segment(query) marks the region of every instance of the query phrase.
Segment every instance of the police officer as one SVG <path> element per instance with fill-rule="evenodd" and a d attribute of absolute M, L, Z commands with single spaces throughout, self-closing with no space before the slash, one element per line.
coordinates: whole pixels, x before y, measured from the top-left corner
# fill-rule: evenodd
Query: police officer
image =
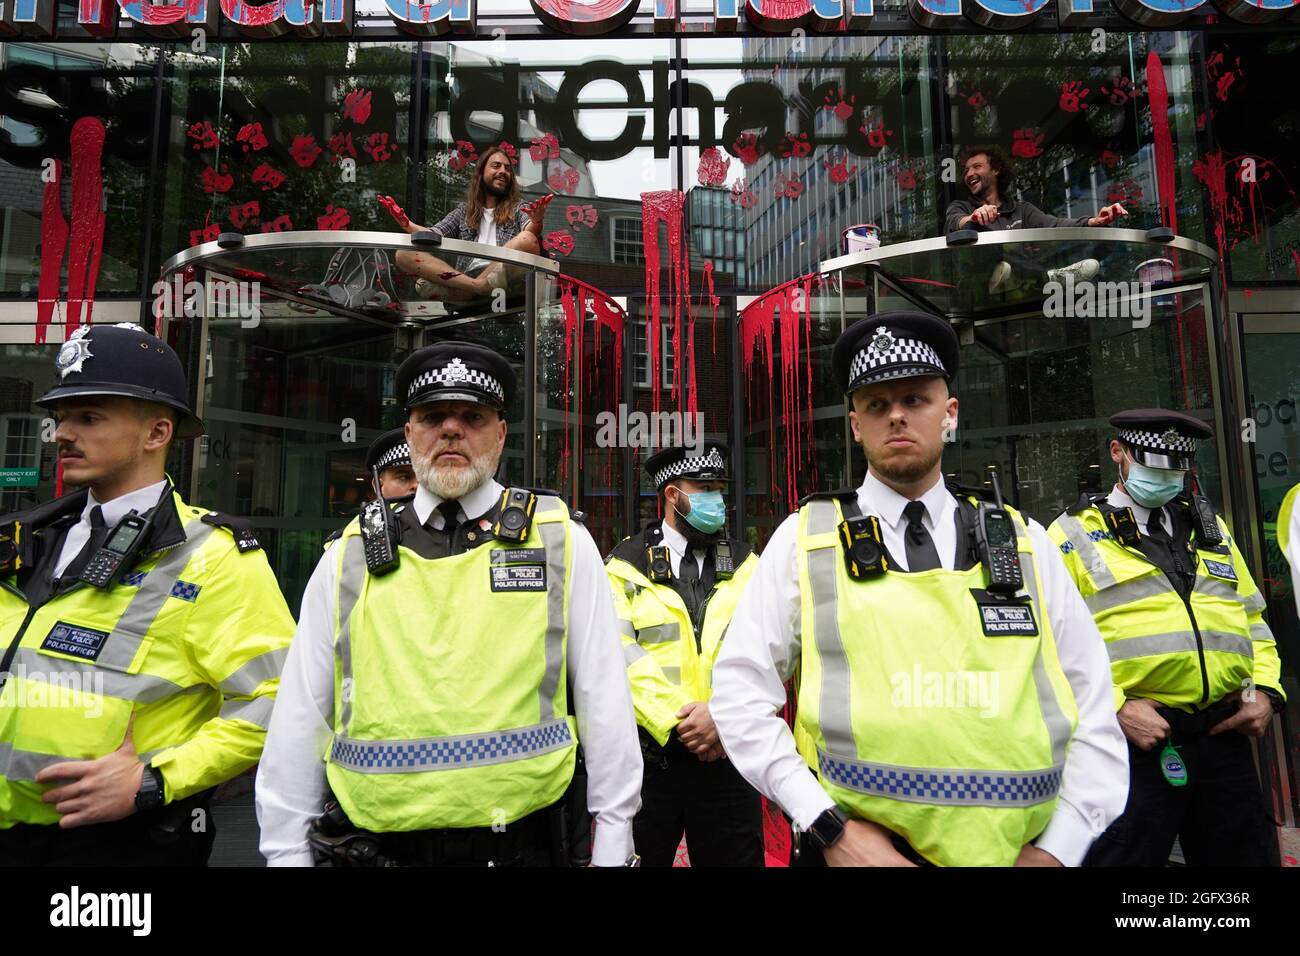
<path fill-rule="evenodd" d="M 640 809 L 634 821 L 635 844 L 645 866 L 671 866 L 684 831 L 692 866 L 763 866 L 761 798 L 735 770 L 721 747 L 709 708 L 712 666 L 738 599 L 758 563 L 748 544 L 724 536 L 728 449 L 722 442 L 707 442 L 695 454 L 682 447 L 669 447 L 646 459 L 645 469 L 657 488 L 664 519 L 623 540 L 605 560 L 619 622 L 645 762 Z"/>
<path fill-rule="evenodd" d="M 738 606 L 714 669 L 713 713 L 724 747 L 742 774 L 793 818 L 800 865 L 1078 865 L 1095 836 L 1122 808 L 1126 777 L 1122 739 L 1110 705 L 1109 675 L 1097 630 L 1042 527 L 1017 512 L 945 487 L 940 470 L 946 432 L 957 426 L 958 402 L 949 389 L 958 367 L 958 340 L 946 320 L 922 313 L 882 313 L 849 327 L 835 345 L 831 361 L 838 383 L 850 398 L 849 424 L 868 461 L 867 475 L 859 488 L 813 495 L 776 529 Z M 794 735 L 778 712 L 791 676 L 799 687 Z"/>
<path fill-rule="evenodd" d="M 1300 554 L 1296 550 L 1300 545 L 1300 511 L 1295 507 L 1297 499 L 1300 495 L 1300 484 L 1296 484 L 1287 491 L 1280 506 L 1276 523 L 1276 533 L 1279 548 L 1289 564 L 1291 577 L 1293 598 L 1300 614 Z"/>
<path fill-rule="evenodd" d="M 1132 776 L 1124 815 L 1096 842 L 1088 861 L 1094 865 L 1166 865 L 1176 837 L 1189 865 L 1265 865 L 1270 858 L 1265 811 L 1248 736 L 1262 736 L 1275 710 L 1283 706 L 1275 641 L 1261 614 L 1266 604 L 1226 527 L 1203 496 L 1184 494 L 1185 478 L 1194 465 L 1197 445 L 1213 435 L 1208 425 L 1183 412 L 1138 408 L 1111 417 L 1118 436 L 1108 445 L 1120 479 L 1109 495 L 1084 496 L 1049 529 L 1105 640 L 1114 682 L 1114 705 L 1128 745 Z"/>
<path fill-rule="evenodd" d="M 577 741 L 583 742 L 589 775 L 587 803 L 596 821 L 593 863 L 618 866 L 633 860 L 631 822 L 637 808 L 640 758 L 612 603 L 596 543 L 554 494 L 501 486 L 494 478 L 507 435 L 504 414 L 516 389 L 514 371 L 496 351 L 466 342 L 444 342 L 415 351 L 397 370 L 397 387 L 409 413 L 406 432 L 419 487 L 409 504 L 389 503 L 390 521 L 370 505 L 323 557 L 309 582 L 257 786 L 262 851 L 272 865 L 312 865 L 314 845 L 322 863 L 348 863 L 364 848 L 364 861 L 416 865 L 547 865 L 566 862 L 564 797 L 574 775 Z"/>
<path fill-rule="evenodd" d="M 409 447 L 406 440 L 404 426 L 385 432 L 373 441 L 367 449 L 365 464 L 367 475 L 372 475 L 378 468 L 381 494 L 387 500 L 407 499 L 415 493 L 418 483 L 411 462 Z"/>
<path fill-rule="evenodd" d="M 81 489 L 0 521 L 0 833 L 0 862 L 9 865 L 204 865 L 216 833 L 206 809 L 212 789 L 258 762 L 293 622 L 268 563 L 248 527 L 224 515 L 184 503 L 163 470 L 170 444 L 202 434 L 204 425 L 191 413 L 181 361 L 168 345 L 134 325 L 79 327 L 61 347 L 56 358 L 57 382 L 38 402 L 53 413 L 63 481 Z"/>

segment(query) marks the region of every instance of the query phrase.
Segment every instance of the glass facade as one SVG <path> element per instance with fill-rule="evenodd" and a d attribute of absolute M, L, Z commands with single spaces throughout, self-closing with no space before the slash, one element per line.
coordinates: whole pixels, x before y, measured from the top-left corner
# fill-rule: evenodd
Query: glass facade
<path fill-rule="evenodd" d="M 560 39 L 531 24 L 528 2 L 481 3 L 482 39 L 417 39 L 389 30 L 385 38 L 210 42 L 204 50 L 160 41 L 0 42 L 0 498 L 1 512 L 50 496 L 58 485 L 54 449 L 33 400 L 50 385 L 56 344 L 81 320 L 154 322 L 155 284 L 167 259 L 227 232 L 395 231 L 378 198 L 391 195 L 422 224 L 433 225 L 461 201 L 478 155 L 506 143 L 525 199 L 555 193 L 541 238 L 560 275 L 538 277 L 533 320 L 518 301 L 490 320 L 431 314 L 429 322 L 275 304 L 254 327 L 233 319 L 171 322 L 166 333 L 186 357 L 209 435 L 177 456 L 173 475 L 195 502 L 251 518 L 295 610 L 326 535 L 345 522 L 366 492 L 361 466 L 368 440 L 402 420 L 393 372 L 410 349 L 452 335 L 492 343 L 531 376 L 534 405 L 512 409 L 503 479 L 557 487 L 583 511 L 603 551 L 658 512 L 642 462 L 649 448 L 622 439 L 633 416 L 698 415 L 703 433 L 733 446 L 735 532 L 760 546 L 802 494 L 861 480 L 863 464 L 829 373 L 831 347 L 846 323 L 920 293 L 953 312 L 990 267 L 977 259 L 899 264 L 899 288 L 873 289 L 871 274 L 823 271 L 851 226 L 875 224 L 887 246 L 942 236 L 947 204 L 966 195 L 955 157 L 964 146 L 993 145 L 1011 159 L 1014 195 L 1060 217 L 1079 217 L 1120 201 L 1137 230 L 1164 225 L 1218 252 L 1222 263 L 1149 300 L 1151 323 L 1046 321 L 1008 294 L 1001 310 L 962 325 L 961 427 L 945 458 L 945 472 L 974 485 L 996 464 L 1011 502 L 1046 524 L 1084 491 L 1110 487 L 1107 417 L 1134 405 L 1186 409 L 1217 427 L 1198 459 L 1200 486 L 1225 512 L 1266 583 L 1292 692 L 1297 652 L 1290 580 L 1274 541 L 1277 502 L 1300 477 L 1295 417 L 1300 330 L 1300 113 L 1288 95 L 1300 34 L 1282 31 L 1121 31 L 1006 34 L 788 35 L 697 30 L 656 37 L 647 22 L 606 38 Z M 1294 753 L 1281 745 L 1273 763 L 1280 820 L 1300 814 Z M 291 264 L 301 283 L 322 283 L 332 265 L 327 255 Z M 1256 419 L 1260 440 L 1239 453 L 1239 422 Z M 491 16 L 515 17 L 491 40 Z"/>

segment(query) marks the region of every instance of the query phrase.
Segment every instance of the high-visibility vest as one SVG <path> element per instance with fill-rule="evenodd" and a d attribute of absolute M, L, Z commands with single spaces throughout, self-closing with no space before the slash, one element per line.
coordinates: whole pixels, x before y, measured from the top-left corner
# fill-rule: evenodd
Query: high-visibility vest
<path fill-rule="evenodd" d="M 56 824 L 61 815 L 40 797 L 50 786 L 34 783 L 39 771 L 61 761 L 97 759 L 121 748 L 132 716 L 134 750 L 163 772 L 166 800 L 182 799 L 232 778 L 258 762 L 294 623 L 266 559 L 252 538 L 236 539 L 214 511 L 188 506 L 175 493 L 153 510 L 155 530 L 164 520 L 172 529 L 172 544 L 148 554 L 107 591 L 79 583 L 33 609 L 10 574 L 0 578 L 0 656 L 21 634 L 0 699 L 0 829 L 17 823 Z"/>
<path fill-rule="evenodd" d="M 1012 510 L 1025 589 L 1010 603 L 983 595 L 988 579 L 982 564 L 965 571 L 936 569 L 913 573 L 890 571 L 858 579 L 849 575 L 838 527 L 844 516 L 838 498 L 816 497 L 799 509 L 797 542 L 802 626 L 795 737 L 803 757 L 836 803 L 852 816 L 873 821 L 901 835 L 923 858 L 940 865 L 1012 865 L 1021 849 L 1041 834 L 1054 814 L 1067 751 L 1078 718 L 1074 695 L 1058 659 L 1049 610 L 1044 604 L 1039 564 L 1023 519 Z"/>
<path fill-rule="evenodd" d="M 1280 550 L 1289 563 L 1294 565 L 1300 562 L 1293 561 L 1289 551 L 1289 532 L 1297 496 L 1300 491 L 1300 483 L 1288 490 L 1280 506 L 1277 519 L 1276 530 L 1277 539 Z"/>
<path fill-rule="evenodd" d="M 1144 698 L 1187 710 L 1203 708 L 1254 683 L 1280 690 L 1280 666 L 1272 633 L 1261 615 L 1266 603 L 1222 519 L 1217 519 L 1224 541 L 1217 547 L 1198 546 L 1189 554 L 1196 562 L 1195 582 L 1186 601 L 1177 593 L 1164 572 L 1137 549 L 1120 544 L 1108 526 L 1102 511 L 1094 505 L 1063 514 L 1048 528 L 1105 641 L 1111 663 L 1117 710 L 1127 698 Z"/>
<path fill-rule="evenodd" d="M 428 560 L 401 544 L 399 568 L 381 577 L 367 573 L 357 521 L 353 520 L 323 560 L 338 560 L 333 737 L 326 756 L 328 781 L 339 804 L 354 824 L 376 832 L 503 826 L 558 801 L 572 779 L 577 741 L 576 722 L 569 716 L 566 678 L 568 582 L 572 565 L 568 509 L 560 499 L 540 494 L 528 535 L 521 543 L 493 540 L 458 554 Z"/>
<path fill-rule="evenodd" d="M 613 594 L 637 721 L 662 746 L 679 722 L 678 713 L 686 703 L 709 700 L 712 692 L 712 671 L 727 628 L 744 589 L 757 566 L 757 558 L 743 542 L 731 541 L 734 556 L 740 560 L 731 578 L 718 578 L 704 606 L 702 624 L 698 633 L 682 598 L 669 584 L 652 582 L 635 564 L 635 557 L 626 546 L 644 540 L 642 534 L 628 539 L 607 559 L 606 568 Z"/>

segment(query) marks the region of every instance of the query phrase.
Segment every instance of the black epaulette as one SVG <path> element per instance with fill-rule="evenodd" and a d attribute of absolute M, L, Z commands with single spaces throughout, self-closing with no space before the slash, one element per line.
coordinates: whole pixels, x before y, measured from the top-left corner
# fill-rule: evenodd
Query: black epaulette
<path fill-rule="evenodd" d="M 539 496 L 544 495 L 559 498 L 564 501 L 562 493 L 553 489 L 538 487 L 532 487 L 520 485 L 510 485 L 506 486 L 511 490 L 518 490 L 527 491 Z"/>
<path fill-rule="evenodd" d="M 613 548 L 606 559 L 606 564 L 610 560 L 617 558 L 632 566 L 642 573 L 646 574 L 645 548 L 661 544 L 662 534 L 661 526 L 656 522 L 643 527 L 637 534 L 626 537 Z"/>
<path fill-rule="evenodd" d="M 1105 502 L 1108 496 L 1105 494 L 1090 494 L 1084 491 L 1080 496 L 1079 500 L 1073 505 L 1066 509 L 1067 514 L 1074 515 Z"/>
<path fill-rule="evenodd" d="M 342 537 L 345 529 L 343 528 L 338 528 L 325 537 L 323 544 L 328 544 L 338 540 Z"/>
<path fill-rule="evenodd" d="M 209 511 L 200 518 L 204 523 L 227 530 L 233 535 L 239 552 L 243 553 L 261 548 L 261 545 L 254 533 L 251 524 L 247 519 L 239 518 L 220 512 Z"/>
<path fill-rule="evenodd" d="M 834 499 L 843 500 L 856 497 L 858 489 L 855 487 L 847 487 L 831 490 L 827 490 L 814 492 L 802 498 L 798 502 L 798 507 L 802 508 L 806 504 L 814 500 L 819 500 Z"/>

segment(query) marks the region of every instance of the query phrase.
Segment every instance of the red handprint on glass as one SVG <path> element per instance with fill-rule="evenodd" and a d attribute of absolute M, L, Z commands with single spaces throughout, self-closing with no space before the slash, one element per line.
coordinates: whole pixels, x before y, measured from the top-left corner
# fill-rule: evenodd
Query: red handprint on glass
<path fill-rule="evenodd" d="M 292 231 L 294 227 L 289 215 L 281 215 L 269 222 L 261 223 L 260 230 L 262 233 Z"/>
<path fill-rule="evenodd" d="M 1025 128 L 1014 131 L 1011 148 L 1012 155 L 1021 158 L 1034 158 L 1042 154 L 1042 145 L 1044 138 L 1044 134 L 1035 128 Z"/>
<path fill-rule="evenodd" d="M 498 148 L 504 152 L 514 166 L 518 166 L 518 150 L 514 145 L 502 140 L 498 145 Z"/>
<path fill-rule="evenodd" d="M 260 201 L 252 200 L 245 203 L 233 205 L 229 211 L 229 220 L 236 229 L 243 229 L 246 224 L 260 217 Z"/>
<path fill-rule="evenodd" d="M 596 227 L 598 220 L 598 211 L 592 204 L 570 204 L 565 206 L 565 217 L 567 222 L 577 230 L 584 226 L 590 229 Z"/>
<path fill-rule="evenodd" d="M 856 97 L 850 94 L 846 99 L 844 89 L 840 88 L 834 92 L 827 92 L 822 108 L 832 110 L 839 120 L 847 120 L 853 115 Z"/>
<path fill-rule="evenodd" d="M 704 150 L 701 154 L 697 170 L 698 181 L 701 185 L 713 187 L 722 186 L 725 181 L 730 165 L 731 160 L 723 156 L 722 152 L 715 146 Z"/>
<path fill-rule="evenodd" d="M 190 246 L 195 246 L 205 242 L 215 241 L 220 236 L 220 227 L 216 224 L 211 224 L 200 229 L 192 230 L 190 234 Z"/>
<path fill-rule="evenodd" d="M 546 252 L 566 256 L 572 253 L 574 246 L 574 240 L 571 234 L 563 230 L 557 230 L 547 234 L 543 239 L 543 247 Z"/>
<path fill-rule="evenodd" d="M 187 131 L 187 137 L 194 140 L 193 149 L 198 150 L 214 149 L 219 146 L 220 140 L 210 121 L 203 121 L 192 124 Z"/>
<path fill-rule="evenodd" d="M 577 189 L 579 182 L 579 175 L 577 171 L 567 166 L 563 165 L 552 170 L 548 177 L 548 183 L 553 190 L 558 193 L 572 193 Z"/>
<path fill-rule="evenodd" d="M 455 146 L 447 152 L 447 166 L 454 171 L 458 171 L 477 162 L 478 158 L 476 148 L 471 141 L 456 141 Z"/>
<path fill-rule="evenodd" d="M 801 180 L 795 177 L 790 177 L 783 174 L 777 176 L 775 187 L 775 198 L 797 199 L 805 189 Z"/>
<path fill-rule="evenodd" d="M 252 182 L 258 184 L 264 192 L 279 188 L 285 180 L 285 174 L 264 162 L 254 170 L 251 177 Z"/>
<path fill-rule="evenodd" d="M 296 164 L 302 168 L 308 168 L 314 164 L 322 151 L 312 134 L 301 134 L 294 137 L 289 151 Z"/>
<path fill-rule="evenodd" d="M 338 159 L 346 156 L 357 158 L 357 152 L 353 142 L 352 133 L 337 133 L 331 136 L 326 146 Z"/>
<path fill-rule="evenodd" d="M 974 91 L 966 97 L 968 105 L 976 109 L 982 109 L 988 105 L 988 101 L 982 92 L 978 91 Z"/>
<path fill-rule="evenodd" d="M 241 143 L 244 152 L 259 151 L 267 147 L 268 143 L 260 121 L 243 125 L 236 135 L 236 140 Z"/>
<path fill-rule="evenodd" d="M 336 207 L 331 204 L 326 207 L 325 213 L 317 218 L 317 228 L 321 230 L 344 230 L 350 222 L 350 215 L 347 209 L 342 207 Z"/>
<path fill-rule="evenodd" d="M 531 158 L 538 163 L 548 159 L 557 159 L 561 156 L 558 141 L 552 133 L 547 133 L 539 138 L 535 138 L 530 142 L 529 151 Z"/>
<path fill-rule="evenodd" d="M 1067 81 L 1062 84 L 1058 105 L 1061 110 L 1067 112 L 1078 112 L 1086 107 L 1086 103 L 1083 102 L 1090 92 L 1089 88 L 1083 86 L 1082 81 Z"/>
<path fill-rule="evenodd" d="M 372 96 L 371 90 L 359 89 L 346 95 L 344 99 L 343 110 L 344 117 L 359 125 L 364 125 L 370 117 L 372 106 L 371 100 Z"/>
<path fill-rule="evenodd" d="M 782 158 L 804 158 L 811 154 L 812 146 L 806 133 L 795 134 L 787 133 L 780 145 L 781 154 Z"/>
<path fill-rule="evenodd" d="M 915 173 L 911 168 L 905 167 L 898 171 L 896 180 L 900 190 L 907 191 L 915 190 L 917 183 Z"/>
<path fill-rule="evenodd" d="M 364 151 L 376 162 L 383 162 L 395 155 L 397 149 L 396 144 L 389 144 L 389 133 L 373 133 L 367 139 Z"/>
<path fill-rule="evenodd" d="M 733 144 L 733 152 L 741 161 L 743 165 L 749 166 L 756 162 L 761 152 L 761 145 L 756 134 L 749 132 L 739 134 Z"/>
<path fill-rule="evenodd" d="M 739 205 L 744 209 L 752 208 L 757 203 L 757 198 L 745 181 L 744 179 L 735 181 L 731 188 L 731 201 Z"/>
<path fill-rule="evenodd" d="M 234 180 L 232 175 L 228 174 L 226 165 L 222 164 L 219 171 L 211 167 L 205 167 L 201 175 L 203 191 L 208 194 L 217 193 L 223 194 L 229 191 L 233 186 Z"/>
<path fill-rule="evenodd" d="M 829 156 L 824 160 L 824 164 L 832 183 L 839 185 L 847 182 L 852 173 L 856 171 L 856 165 L 848 166 L 848 157 L 845 155 L 833 161 Z"/>
<path fill-rule="evenodd" d="M 1137 205 L 1143 199 L 1143 191 L 1140 185 L 1130 177 L 1111 185 L 1107 192 L 1107 203 L 1119 203 L 1123 205 Z"/>
<path fill-rule="evenodd" d="M 1108 97 L 1109 102 L 1113 105 L 1123 105 L 1136 95 L 1136 91 L 1131 80 L 1125 76 L 1121 75 L 1110 85 L 1104 85 L 1100 87 L 1100 92 Z"/>
<path fill-rule="evenodd" d="M 868 143 L 871 148 L 878 149 L 882 149 L 886 147 L 888 139 L 894 135 L 893 131 L 885 128 L 882 123 L 870 127 L 866 126 L 860 127 L 859 131 L 866 134 Z"/>

